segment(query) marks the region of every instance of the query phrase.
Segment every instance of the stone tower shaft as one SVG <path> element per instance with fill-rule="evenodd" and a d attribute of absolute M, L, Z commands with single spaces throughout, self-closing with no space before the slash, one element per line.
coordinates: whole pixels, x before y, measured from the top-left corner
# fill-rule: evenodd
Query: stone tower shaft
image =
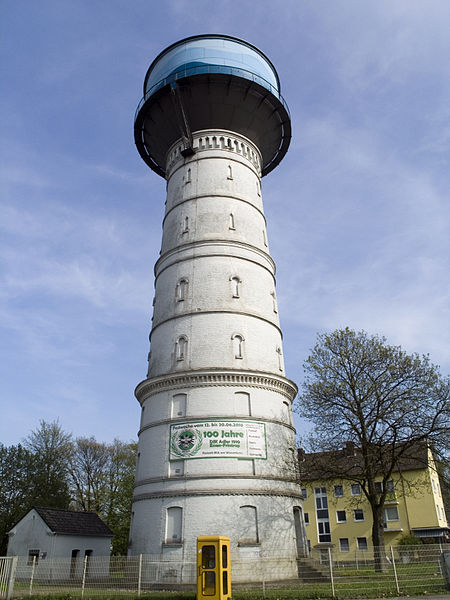
<path fill-rule="evenodd" d="M 301 523 L 301 494 L 298 486 L 291 405 L 298 388 L 285 376 L 275 283 L 275 264 L 269 252 L 261 190 L 261 176 L 275 166 L 287 149 L 290 126 L 282 121 L 288 114 L 279 94 L 277 73 L 261 53 L 244 42 L 224 36 L 197 36 L 173 45 L 153 63 L 146 78 L 145 95 L 137 114 L 135 136 L 139 151 L 149 166 L 167 179 L 167 194 L 160 256 L 155 265 L 155 293 L 147 377 L 135 391 L 142 410 L 129 552 L 183 557 L 194 556 L 196 536 L 222 534 L 231 538 L 232 555 L 288 556 L 283 577 L 296 575 L 296 558 L 306 542 Z M 236 67 L 237 49 L 248 63 L 260 65 L 250 80 L 246 69 Z M 188 61 L 191 51 L 198 58 L 200 48 L 204 56 L 204 63 Z M 223 60 L 227 64 L 211 65 L 211 60 Z M 272 83 L 260 78 L 262 70 Z M 163 83 L 154 82 L 163 74 Z"/>

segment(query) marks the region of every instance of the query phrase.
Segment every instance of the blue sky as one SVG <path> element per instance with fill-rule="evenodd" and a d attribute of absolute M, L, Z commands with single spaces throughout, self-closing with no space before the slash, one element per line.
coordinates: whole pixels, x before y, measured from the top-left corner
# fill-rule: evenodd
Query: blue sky
<path fill-rule="evenodd" d="M 222 33 L 243 38 L 265 52 L 277 68 L 293 122 L 293 140 L 283 163 L 262 182 L 271 253 L 277 264 L 277 294 L 283 330 L 287 375 L 300 384 L 303 364 L 319 333 L 347 326 L 386 336 L 389 342 L 411 352 L 428 353 L 444 374 L 450 373 L 450 196 L 450 3 L 446 0 L 289 0 L 269 1 L 145 0 L 1 0 L 0 5 L 1 132 L 0 151 L 0 443 L 16 444 L 40 423 L 59 419 L 63 428 L 77 436 L 94 436 L 100 441 L 136 439 L 140 410 L 132 391 L 145 376 L 153 290 L 153 265 L 159 252 L 165 191 L 164 181 L 146 167 L 134 147 L 132 127 L 145 73 L 152 59 L 168 45 L 184 37 L 201 33 Z"/>

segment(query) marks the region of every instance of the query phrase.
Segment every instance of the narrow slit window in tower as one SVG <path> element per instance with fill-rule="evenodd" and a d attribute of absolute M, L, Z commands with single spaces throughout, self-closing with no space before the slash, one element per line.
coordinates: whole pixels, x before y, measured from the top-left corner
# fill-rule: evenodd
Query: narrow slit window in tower
<path fill-rule="evenodd" d="M 166 515 L 166 543 L 181 543 L 182 521 L 182 508 L 177 506 L 167 508 Z"/>
<path fill-rule="evenodd" d="M 180 302 L 184 301 L 186 297 L 188 284 L 188 280 L 185 278 L 181 278 L 177 284 L 176 289 L 176 298 L 178 302 Z"/>
<path fill-rule="evenodd" d="M 233 213 L 230 213 L 229 218 L 229 229 L 231 230 L 235 230 L 235 219 Z"/>
<path fill-rule="evenodd" d="M 242 359 L 243 357 L 243 347 L 244 339 L 242 335 L 238 334 L 234 334 L 232 337 L 233 342 L 233 346 L 234 356 L 237 359 Z"/>
<path fill-rule="evenodd" d="M 257 511 L 256 507 L 247 505 L 248 506 L 241 506 L 239 510 L 240 516 L 241 537 L 239 541 L 239 545 L 250 545 L 259 543 L 257 516 Z"/>
<path fill-rule="evenodd" d="M 232 169 L 231 165 L 228 165 L 227 173 L 227 178 L 228 180 L 232 180 L 233 178 Z"/>
<path fill-rule="evenodd" d="M 239 298 L 240 296 L 240 286 L 241 282 L 240 278 L 236 276 L 232 276 L 230 279 L 232 287 L 232 297 L 235 298 Z"/>
<path fill-rule="evenodd" d="M 171 461 L 169 464 L 169 477 L 180 477 L 184 475 L 184 462 L 183 460 L 180 460 L 176 461 Z"/>
<path fill-rule="evenodd" d="M 278 359 L 278 367 L 281 372 L 283 369 L 283 363 L 282 356 L 282 352 L 280 347 L 277 347 L 276 350 L 277 355 Z"/>
<path fill-rule="evenodd" d="M 182 361 L 185 359 L 187 347 L 187 338 L 184 336 L 180 336 L 182 337 L 179 337 L 176 343 L 176 360 L 178 361 Z"/>
<path fill-rule="evenodd" d="M 172 396 L 171 409 L 171 417 L 174 418 L 182 416 L 185 416 L 186 413 L 187 395 L 183 393 L 181 394 L 176 394 Z"/>
<path fill-rule="evenodd" d="M 183 228 L 182 233 L 184 234 L 189 232 L 189 218 L 187 215 L 184 219 Z"/>
<path fill-rule="evenodd" d="M 271 293 L 273 305 L 273 312 L 276 313 L 278 312 L 277 308 L 277 304 L 275 291 L 272 291 Z"/>
<path fill-rule="evenodd" d="M 235 414 L 240 415 L 251 416 L 251 405 L 250 394 L 246 392 L 235 392 L 234 396 L 235 402 L 234 404 L 235 408 Z"/>

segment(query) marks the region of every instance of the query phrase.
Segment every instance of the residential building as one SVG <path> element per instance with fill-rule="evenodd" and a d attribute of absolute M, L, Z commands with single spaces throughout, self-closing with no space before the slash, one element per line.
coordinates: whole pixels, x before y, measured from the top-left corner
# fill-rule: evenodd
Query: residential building
<path fill-rule="evenodd" d="M 371 548 L 372 522 L 371 507 L 362 490 L 361 482 L 351 478 L 352 467 L 358 464 L 360 453 L 349 443 L 345 448 L 337 453 L 328 452 L 309 454 L 299 452 L 302 483 L 303 505 L 308 547 L 327 550 L 330 546 L 341 561 L 356 551 L 366 551 Z M 387 493 L 384 509 L 384 530 L 386 546 L 396 545 L 403 535 L 412 534 L 428 543 L 450 542 L 450 536 L 439 479 L 430 449 L 423 445 L 417 445 L 412 453 L 400 460 L 390 479 L 385 482 Z M 331 471 L 324 476 L 317 465 L 332 464 L 336 459 L 349 465 L 348 479 L 336 478 Z M 384 491 L 381 473 L 375 482 L 379 492 Z"/>

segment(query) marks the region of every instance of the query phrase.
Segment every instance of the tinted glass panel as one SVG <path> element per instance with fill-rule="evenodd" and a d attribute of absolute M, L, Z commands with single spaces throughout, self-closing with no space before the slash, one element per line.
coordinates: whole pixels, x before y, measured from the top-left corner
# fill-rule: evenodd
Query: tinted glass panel
<path fill-rule="evenodd" d="M 254 80 L 269 89 L 274 88 L 279 92 L 277 79 L 271 66 L 264 57 L 255 50 L 241 42 L 224 38 L 200 38 L 188 40 L 179 44 L 161 56 L 152 68 L 147 81 L 146 92 L 165 78 L 171 80 L 191 74 L 212 72 L 225 73 L 232 72 L 236 75 Z"/>
<path fill-rule="evenodd" d="M 222 545 L 222 566 L 223 568 L 227 568 L 228 564 L 228 556 L 227 547 L 226 545 Z"/>
<path fill-rule="evenodd" d="M 203 595 L 207 596 L 211 596 L 215 595 L 216 585 L 216 575 L 214 571 L 203 571 L 202 586 L 202 591 Z"/>
<path fill-rule="evenodd" d="M 215 549 L 214 545 L 202 546 L 202 569 L 211 569 L 215 568 Z"/>

